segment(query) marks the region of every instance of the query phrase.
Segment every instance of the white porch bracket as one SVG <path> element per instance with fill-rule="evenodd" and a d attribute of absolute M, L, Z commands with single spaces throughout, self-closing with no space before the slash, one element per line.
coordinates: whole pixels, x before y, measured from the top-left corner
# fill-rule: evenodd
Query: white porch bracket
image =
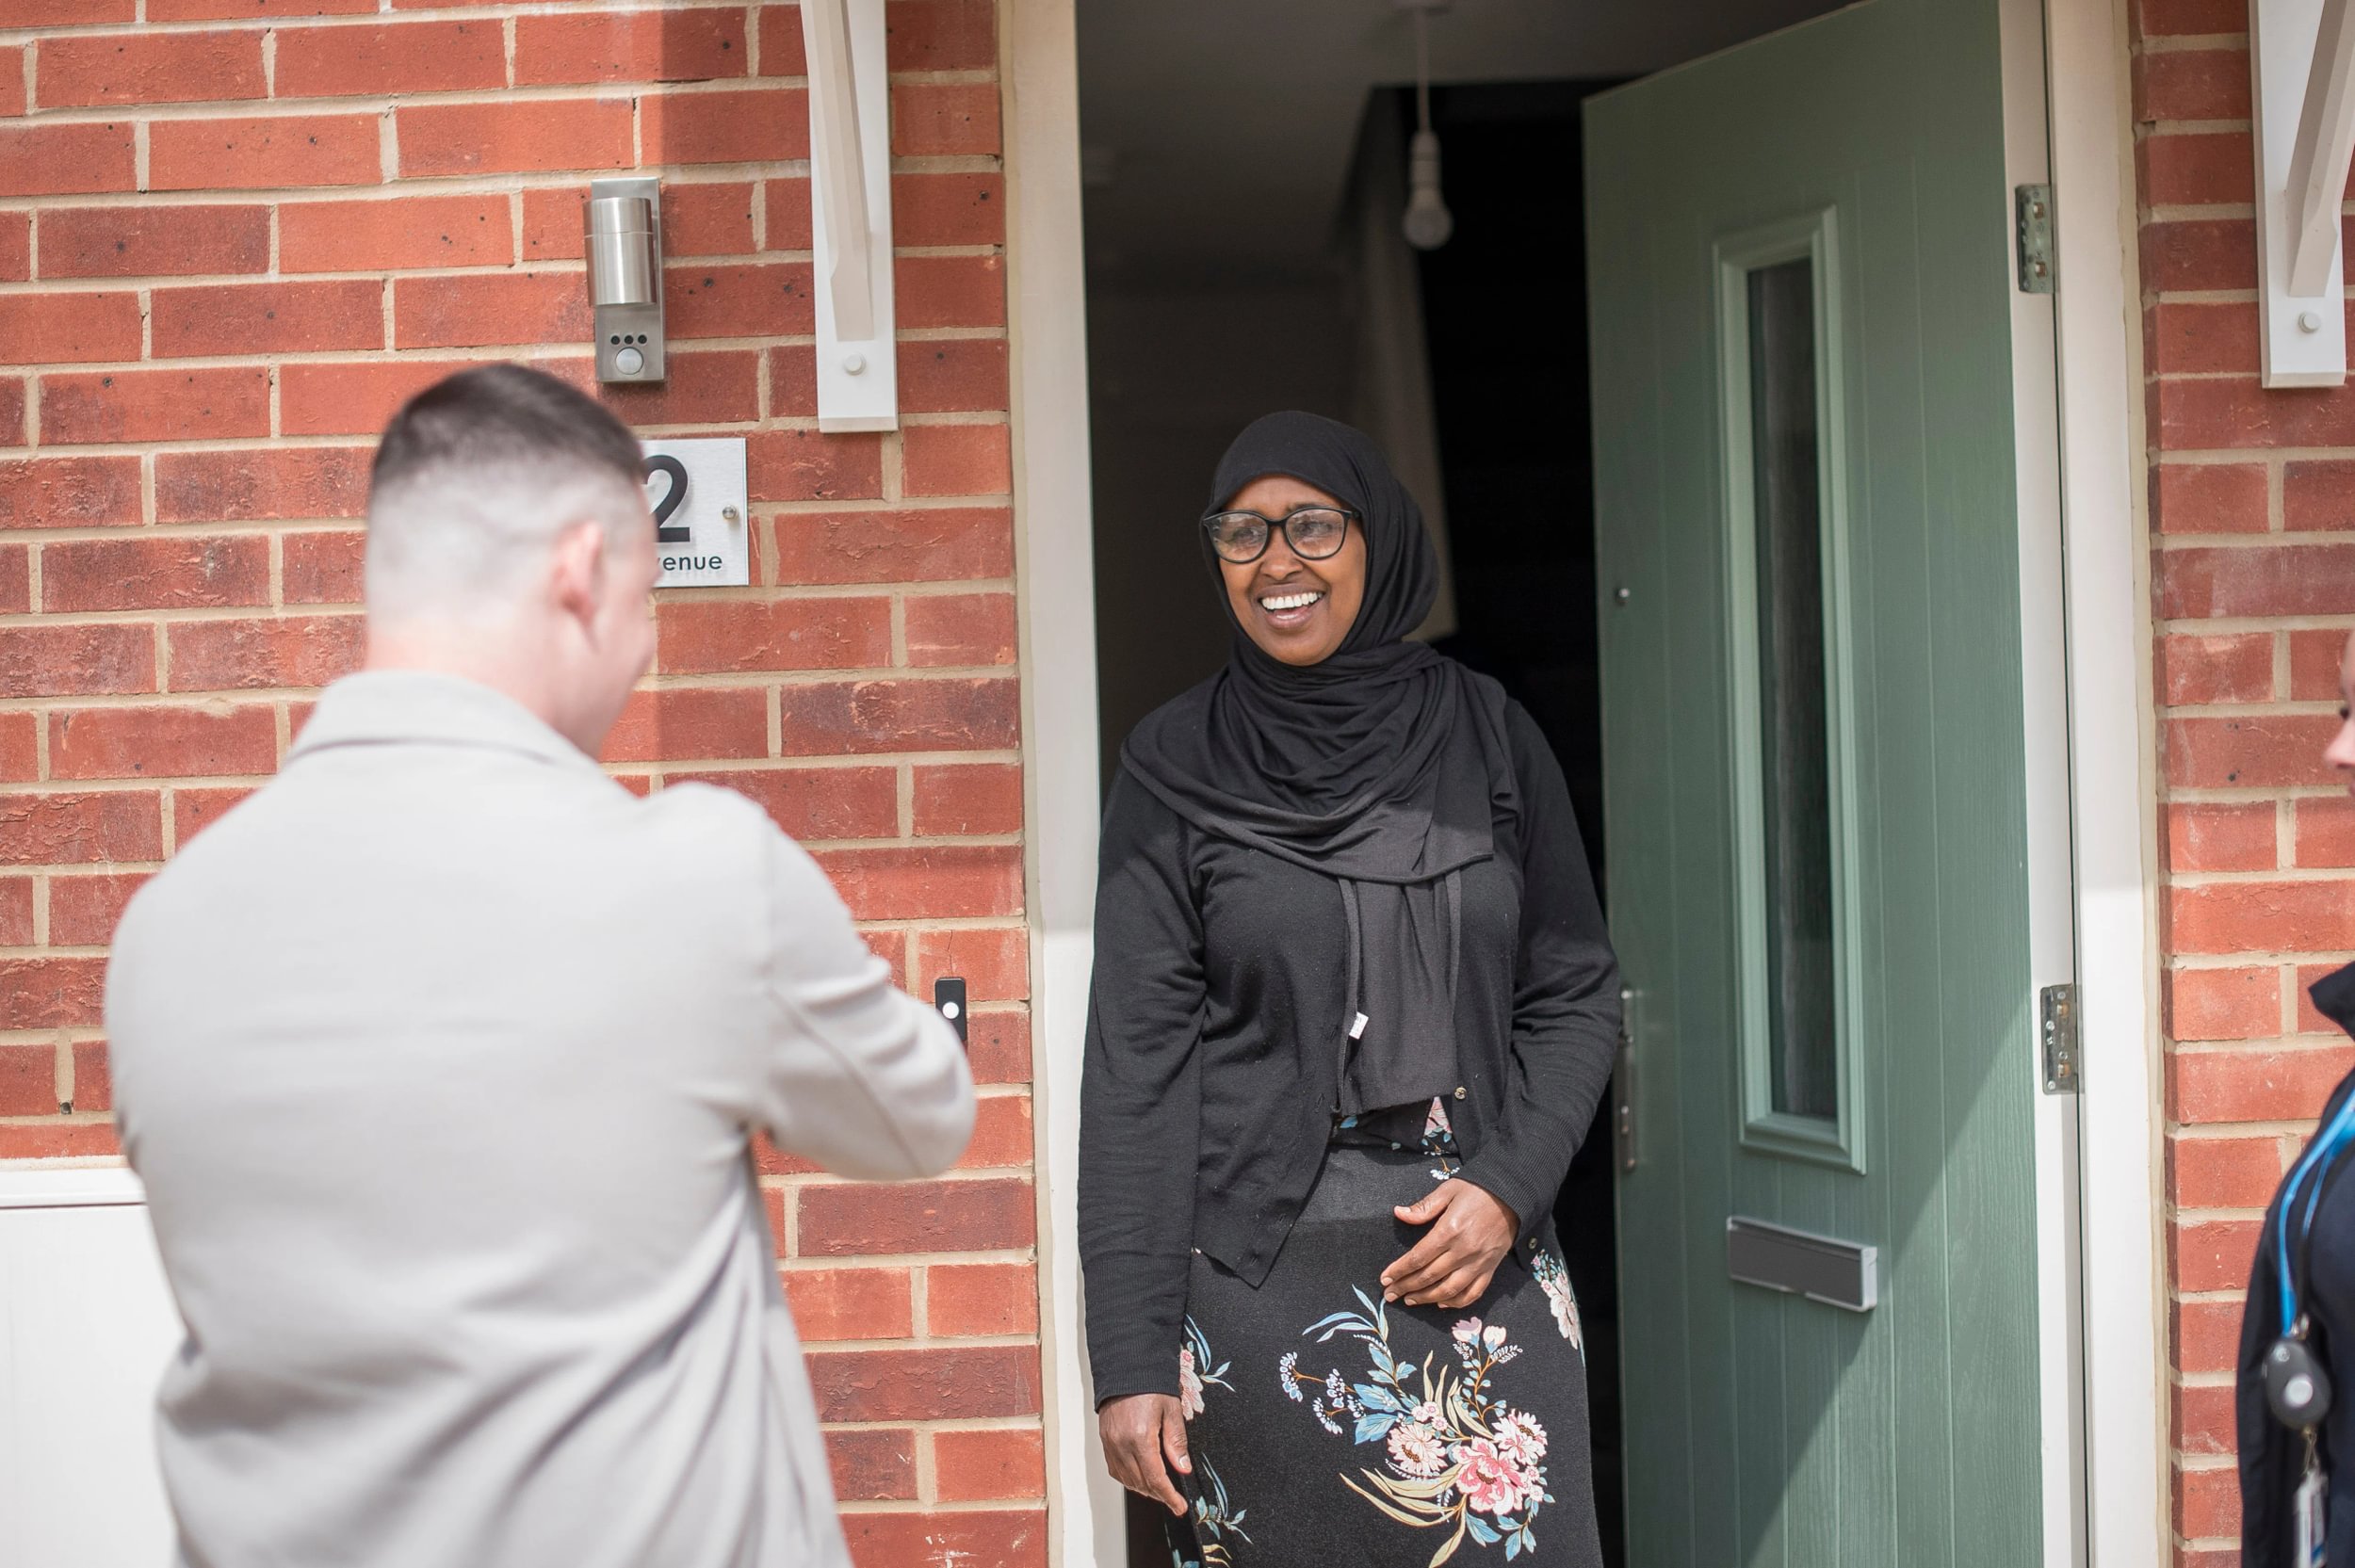
<path fill-rule="evenodd" d="M 807 58 L 819 416 L 821 431 L 887 431 L 898 427 L 890 193 L 890 132 L 886 77 L 885 0 L 804 0 L 800 7 Z"/>
<path fill-rule="evenodd" d="M 2252 95 L 2255 110 L 2256 228 L 2260 283 L 2262 383 L 2268 387 L 2337 386 L 2347 380 L 2346 312 L 2341 215 L 2351 158 L 2355 158 L 2355 6 L 2348 0 L 2249 0 Z"/>

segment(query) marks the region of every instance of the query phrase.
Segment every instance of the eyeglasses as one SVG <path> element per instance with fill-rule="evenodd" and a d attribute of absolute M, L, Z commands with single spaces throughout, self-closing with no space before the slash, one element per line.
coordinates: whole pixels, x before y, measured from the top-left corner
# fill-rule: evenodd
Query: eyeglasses
<path fill-rule="evenodd" d="M 1275 532 L 1279 527 L 1292 552 L 1302 559 L 1325 559 L 1339 553 L 1346 539 L 1348 523 L 1360 515 L 1347 509 L 1307 507 L 1295 509 L 1277 521 L 1251 511 L 1224 511 L 1205 518 L 1202 524 L 1215 552 L 1226 562 L 1244 565 L 1259 559 L 1266 551 Z"/>

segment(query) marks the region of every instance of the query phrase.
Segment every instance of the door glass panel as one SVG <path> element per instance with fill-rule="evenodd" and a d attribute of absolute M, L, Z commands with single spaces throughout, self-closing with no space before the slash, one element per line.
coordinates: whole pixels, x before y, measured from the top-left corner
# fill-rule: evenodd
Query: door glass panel
<path fill-rule="evenodd" d="M 1750 269 L 1747 279 L 1757 608 L 1762 815 L 1763 830 L 1768 1041 L 1772 1106 L 1779 1114 L 1838 1119 L 1836 983 L 1818 416 L 1814 263 L 1804 257 Z"/>

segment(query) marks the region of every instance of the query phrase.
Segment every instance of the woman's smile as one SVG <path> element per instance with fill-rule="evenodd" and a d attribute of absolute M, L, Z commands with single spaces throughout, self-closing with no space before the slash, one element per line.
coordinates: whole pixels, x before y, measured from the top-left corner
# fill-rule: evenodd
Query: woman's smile
<path fill-rule="evenodd" d="M 1280 633 L 1293 633 L 1307 628 L 1321 606 L 1327 602 L 1328 595 L 1324 590 L 1287 586 L 1262 591 L 1257 597 L 1262 614 L 1267 622 Z"/>

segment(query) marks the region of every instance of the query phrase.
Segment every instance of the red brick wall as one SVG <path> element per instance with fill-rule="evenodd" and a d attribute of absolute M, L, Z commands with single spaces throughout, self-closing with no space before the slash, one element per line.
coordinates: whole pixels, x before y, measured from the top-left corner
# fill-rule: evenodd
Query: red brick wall
<path fill-rule="evenodd" d="M 608 760 L 636 788 L 703 778 L 743 788 L 821 856 L 881 950 L 918 987 L 950 971 L 970 978 L 982 1119 L 964 1167 L 939 1183 L 848 1187 L 771 1156 L 766 1182 L 860 1560 L 870 1567 L 1045 1561 L 1031 1151 L 999 92 L 990 0 L 892 0 L 890 59 L 903 430 L 827 437 L 815 430 L 804 89 L 798 13 L 790 5 L 585 0 L 552 10 L 418 0 L 0 0 L 0 1159 L 112 1153 L 99 998 L 110 925 L 139 880 L 274 768 L 319 687 L 356 657 L 360 515 L 369 439 L 402 396 L 468 361 L 513 357 L 588 380 L 579 205 L 593 173 L 640 169 L 664 176 L 673 356 L 669 385 L 607 395 L 642 431 L 749 439 L 756 589 L 668 594 L 657 671 L 617 731 Z"/>
<path fill-rule="evenodd" d="M 2355 813 L 2318 757 L 2335 724 L 2337 653 L 2355 617 L 2355 389 L 2267 391 L 2260 388 L 2245 0 L 2137 0 L 2136 81 L 2164 827 L 2168 1169 L 2173 1291 L 2170 1337 L 2178 1562 L 2214 1568 L 2238 1560 L 2231 1395 L 2241 1298 L 2262 1210 L 2331 1085 L 2355 1063 L 2355 1050 L 2307 1006 L 2302 988 L 2355 950 Z"/>

